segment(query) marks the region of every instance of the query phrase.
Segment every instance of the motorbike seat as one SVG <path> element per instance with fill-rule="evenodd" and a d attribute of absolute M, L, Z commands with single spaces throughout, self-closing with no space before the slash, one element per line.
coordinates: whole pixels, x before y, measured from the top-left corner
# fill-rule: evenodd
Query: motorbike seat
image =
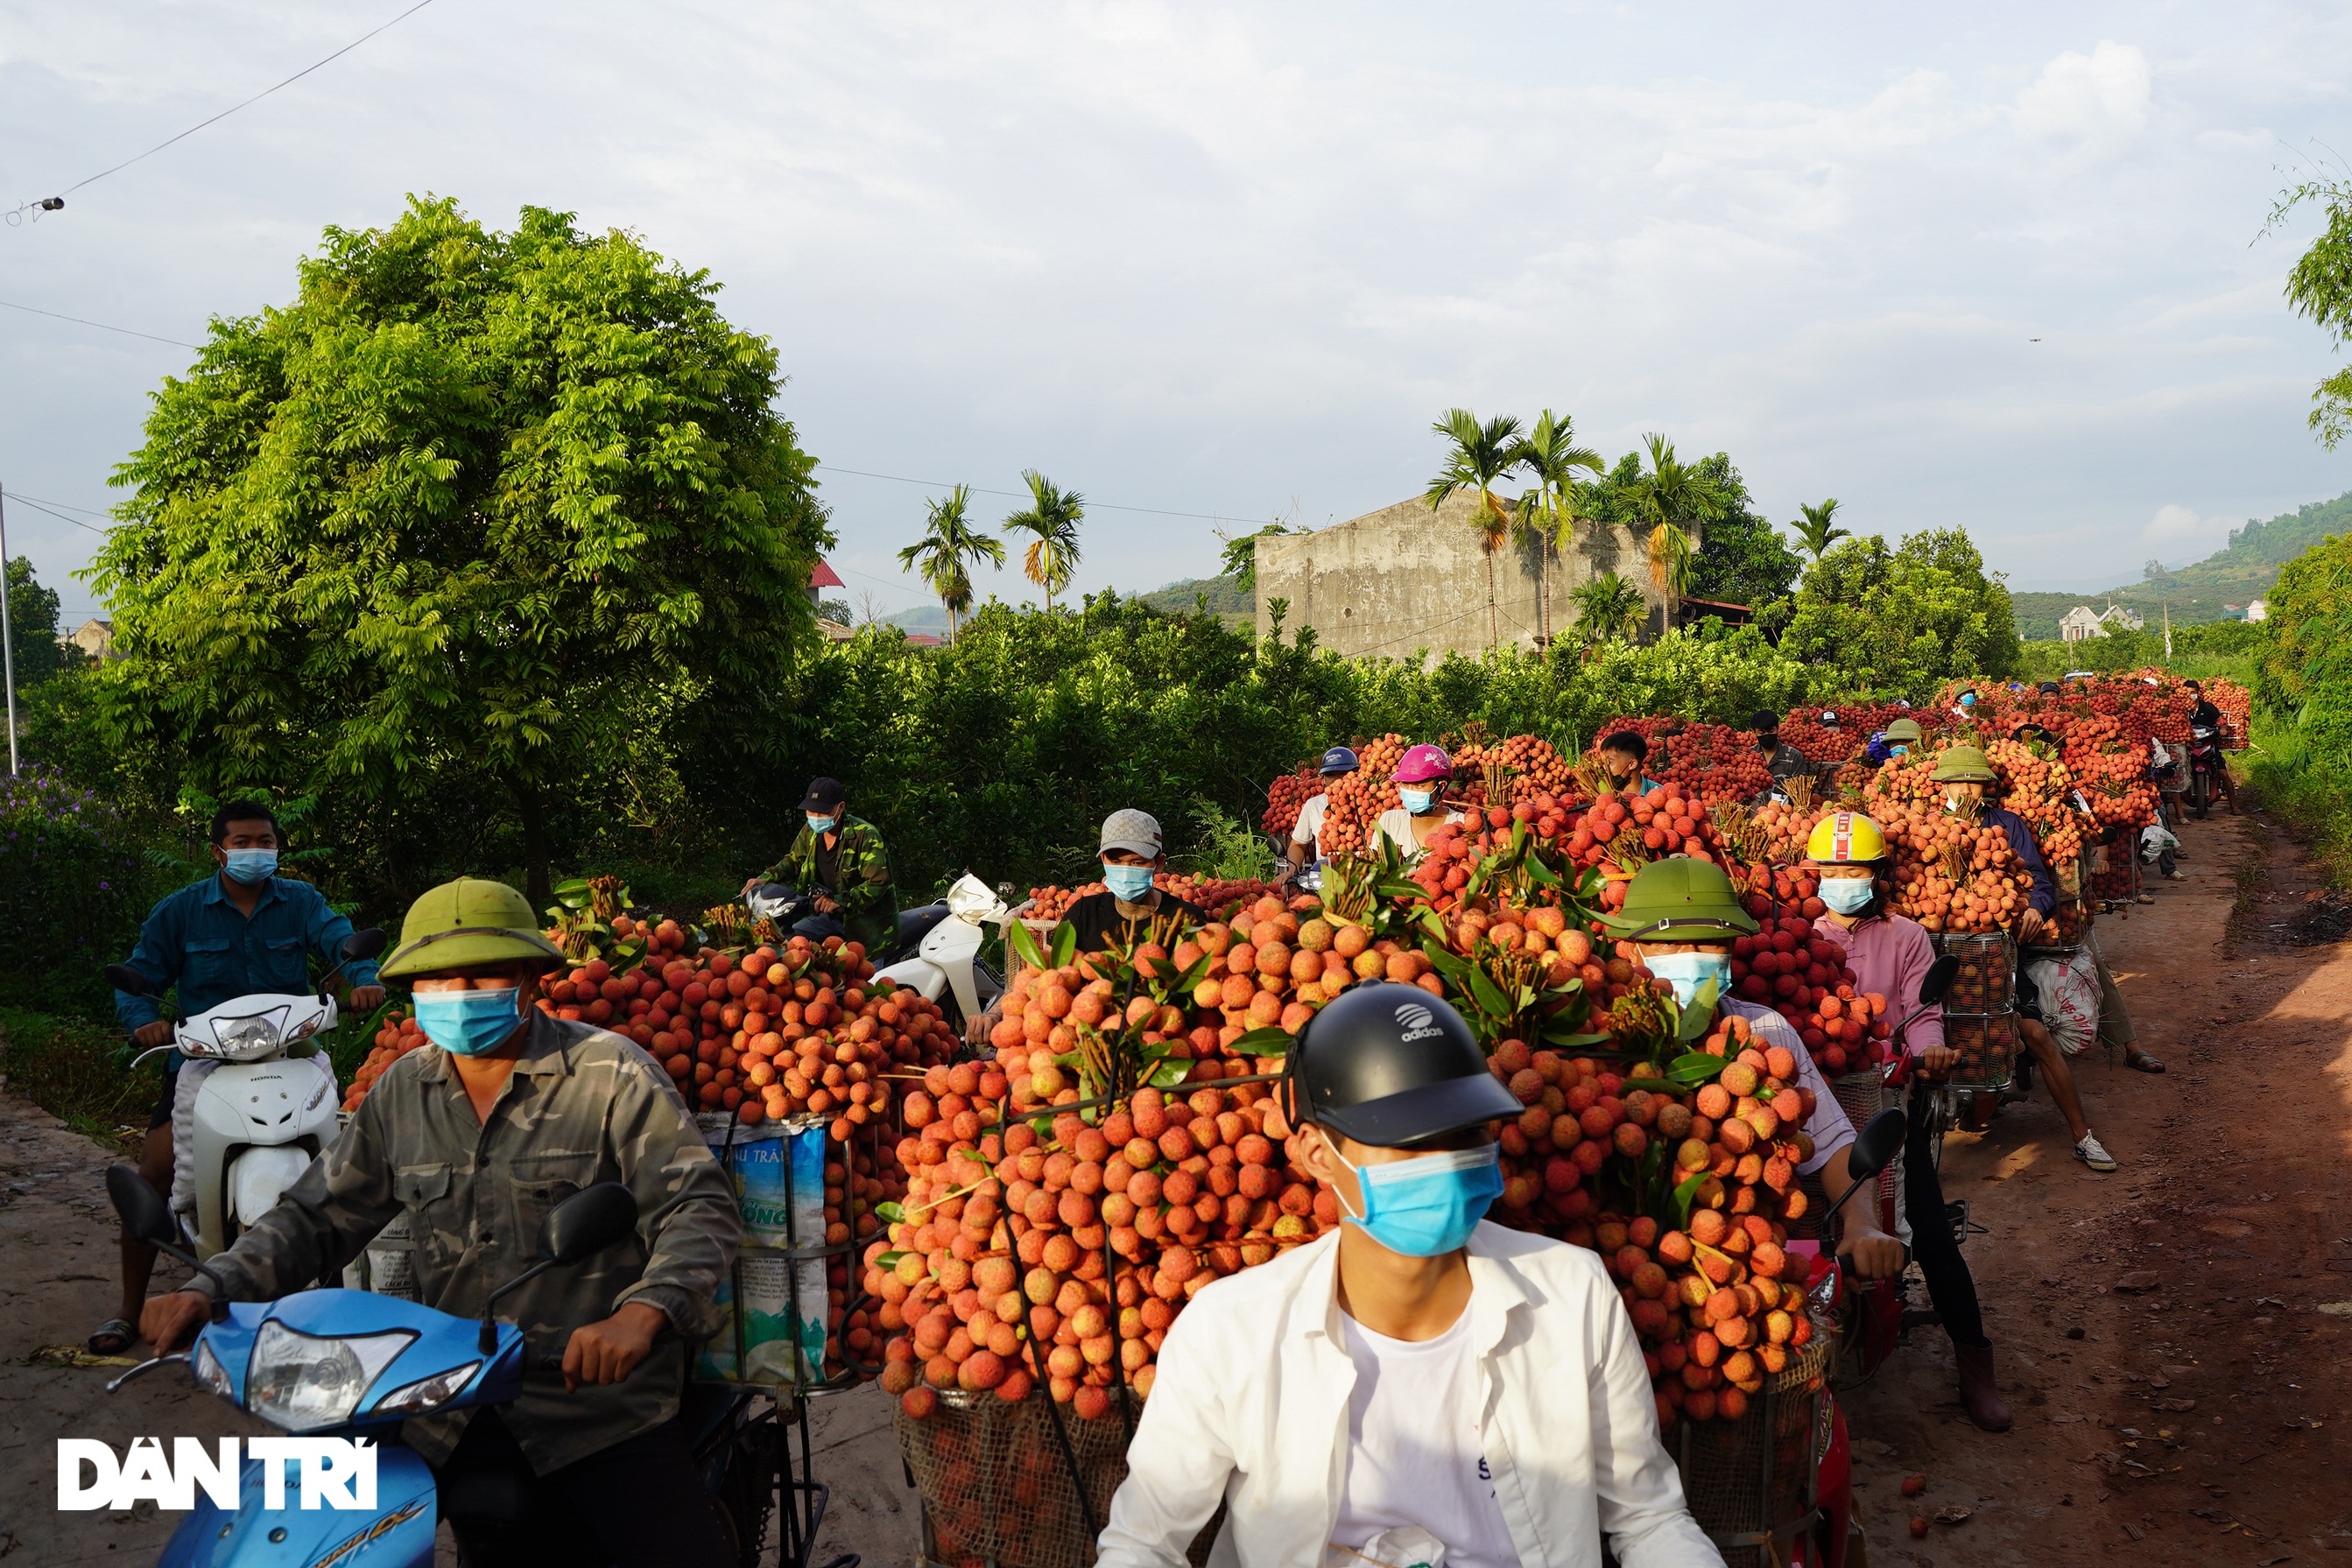
<path fill-rule="evenodd" d="M 890 955 L 895 957 L 911 953 L 927 935 L 949 917 L 949 906 L 942 901 L 898 912 Z"/>

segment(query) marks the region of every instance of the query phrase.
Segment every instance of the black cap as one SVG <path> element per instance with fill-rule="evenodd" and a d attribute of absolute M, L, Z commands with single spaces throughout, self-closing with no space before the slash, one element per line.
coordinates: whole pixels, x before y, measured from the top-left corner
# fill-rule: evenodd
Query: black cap
<path fill-rule="evenodd" d="M 839 807 L 845 799 L 845 789 L 836 779 L 820 776 L 811 781 L 800 808 L 803 812 L 829 812 Z"/>
<path fill-rule="evenodd" d="M 1291 1048 L 1286 1066 L 1294 1118 L 1334 1129 L 1358 1143 L 1376 1147 L 1411 1148 L 1474 1126 L 1520 1115 L 1524 1106 L 1494 1075 L 1473 1032 L 1449 1002 L 1416 986 L 1377 981 L 1350 987 L 1318 1011 Z"/>

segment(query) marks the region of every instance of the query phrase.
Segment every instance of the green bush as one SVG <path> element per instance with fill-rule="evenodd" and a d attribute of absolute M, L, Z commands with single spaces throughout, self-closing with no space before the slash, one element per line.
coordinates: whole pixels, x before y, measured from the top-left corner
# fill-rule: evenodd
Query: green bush
<path fill-rule="evenodd" d="M 14 778 L 0 779 L 0 998 L 43 1009 L 105 1017 L 109 997 L 100 972 L 105 963 L 128 956 L 154 890 L 139 836 L 120 812 L 92 793 L 68 783 L 54 769 L 37 766 Z"/>
<path fill-rule="evenodd" d="M 142 1131 L 160 1088 L 160 1069 L 152 1065 L 136 1072 L 126 1070 L 123 1037 L 110 1024 L 81 1017 L 58 1015 L 13 1006 L 0 1006 L 0 1070 L 11 1089 L 28 1097 L 44 1109 L 89 1136 L 111 1141 L 126 1127 Z"/>

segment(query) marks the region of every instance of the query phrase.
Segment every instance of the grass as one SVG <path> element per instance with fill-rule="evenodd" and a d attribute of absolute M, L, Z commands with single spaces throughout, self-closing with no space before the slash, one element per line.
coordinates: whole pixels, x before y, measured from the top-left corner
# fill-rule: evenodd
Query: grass
<path fill-rule="evenodd" d="M 110 1145 L 126 1145 L 123 1128 L 133 1128 L 132 1139 L 143 1130 L 160 1088 L 160 1077 L 152 1063 L 132 1071 L 124 1067 L 123 1036 L 113 1024 L 9 1006 L 0 1008 L 0 1069 L 9 1088 L 26 1096 L 77 1131 Z"/>
<path fill-rule="evenodd" d="M 2296 730 L 2259 710 L 2252 722 L 2252 745 L 2240 762 L 2243 776 L 2260 807 L 2284 819 L 2296 838 L 2303 841 L 2331 887 L 2352 888 L 2352 782 L 2341 771 L 2318 763 Z"/>

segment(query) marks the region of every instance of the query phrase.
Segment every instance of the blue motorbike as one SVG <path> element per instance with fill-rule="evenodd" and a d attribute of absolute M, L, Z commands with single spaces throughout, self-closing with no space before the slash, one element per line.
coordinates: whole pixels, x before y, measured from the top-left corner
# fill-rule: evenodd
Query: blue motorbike
<path fill-rule="evenodd" d="M 572 1193 L 546 1216 L 536 1263 L 492 1293 L 479 1322 L 387 1296 L 341 1289 L 308 1290 L 270 1303 L 223 1303 L 186 1351 L 148 1360 L 107 1385 L 108 1393 L 163 1364 L 184 1364 L 196 1385 L 292 1435 L 360 1439 L 386 1437 L 407 1418 L 509 1402 L 520 1396 L 529 1350 L 522 1332 L 488 1315 L 499 1299 L 548 1270 L 580 1262 L 632 1234 L 638 1217 L 635 1197 L 620 1183 L 601 1183 Z M 518 1518 L 527 1507 L 530 1477 L 467 1477 L 466 1495 L 443 1498 L 425 1460 L 402 1445 L 377 1443 L 374 1510 L 302 1509 L 296 1486 L 282 1482 L 281 1507 L 267 1507 L 267 1470 L 284 1461 L 247 1458 L 237 1479 L 239 1508 L 225 1511 L 203 1490 L 160 1559 L 163 1568 L 432 1568 L 439 1518 Z M 758 1410 L 749 1390 L 689 1386 L 682 1411 L 742 1568 L 754 1568 L 781 1482 L 783 1499 L 775 1561 L 786 1568 L 805 1568 L 826 1500 L 826 1489 L 793 1470 L 804 1468 L 809 1447 L 804 1407 L 800 1411 L 800 1467 L 793 1464 L 792 1425 L 772 1404 Z M 109 1168 L 109 1197 L 132 1233 L 219 1284 L 219 1280 L 187 1251 L 167 1202 L 130 1166 Z M 541 1350 L 536 1366 L 561 1369 L 562 1349 Z M 858 1568 L 855 1554 L 836 1558 L 824 1568 Z"/>

